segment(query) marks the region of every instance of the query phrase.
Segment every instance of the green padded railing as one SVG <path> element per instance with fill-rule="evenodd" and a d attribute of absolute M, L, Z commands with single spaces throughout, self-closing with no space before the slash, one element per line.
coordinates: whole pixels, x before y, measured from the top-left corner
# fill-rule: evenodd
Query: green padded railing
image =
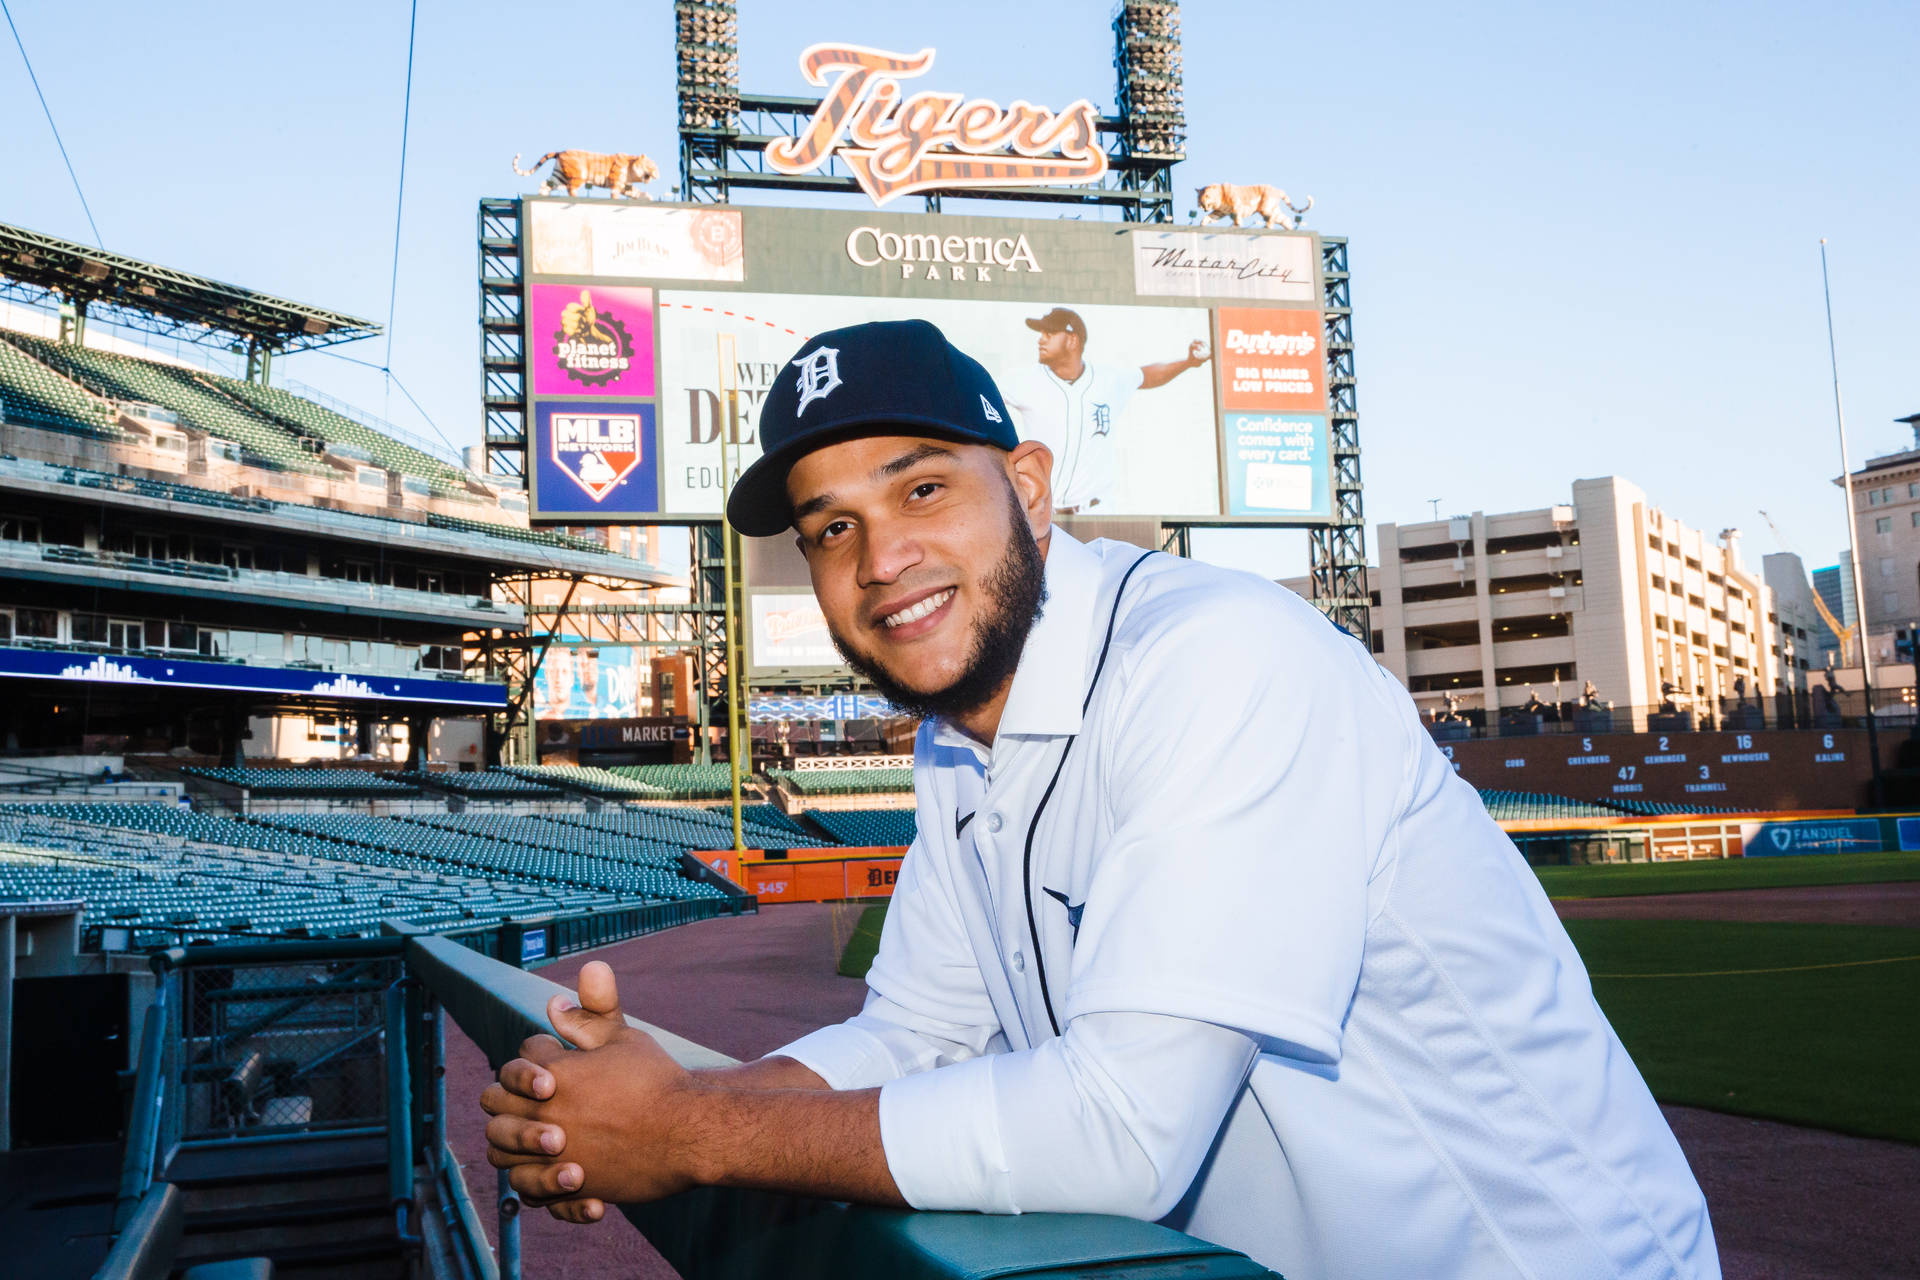
<path fill-rule="evenodd" d="M 1240 1254 L 1161 1226 L 1122 1217 L 1039 1214 L 1008 1216 L 900 1211 L 773 1193 L 704 1188 L 646 1205 L 621 1206 L 628 1219 L 686 1280 L 985 1280 L 1002 1277 L 1105 1277 L 1116 1280 L 1245 1280 L 1276 1275 Z M 546 1000 L 563 987 L 485 957 L 444 938 L 415 935 L 407 937 L 406 965 L 497 1069 L 531 1033 L 551 1031 L 544 1014 Z M 683 1067 L 727 1066 L 732 1059 L 630 1017 L 629 1022 L 655 1036 Z"/>

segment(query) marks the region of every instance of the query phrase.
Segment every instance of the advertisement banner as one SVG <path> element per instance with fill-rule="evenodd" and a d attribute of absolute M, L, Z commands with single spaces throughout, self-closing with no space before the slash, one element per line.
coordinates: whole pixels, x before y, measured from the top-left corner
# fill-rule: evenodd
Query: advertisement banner
<path fill-rule="evenodd" d="M 783 720 L 814 721 L 828 722 L 863 719 L 888 719 L 901 714 L 882 697 L 866 694 L 833 694 L 817 695 L 796 694 L 792 695 L 763 695 L 749 700 L 749 718 L 754 723 L 776 723 Z"/>
<path fill-rule="evenodd" d="M 650 398 L 655 392 L 653 357 L 653 291 L 649 288 L 537 284 L 527 287 L 531 317 L 528 359 L 532 366 L 532 391 L 537 395 L 599 395 Z"/>
<path fill-rule="evenodd" d="M 555 645 L 548 646 L 535 682 L 534 700 L 536 720 L 585 720 L 632 719 L 639 716 L 640 673 L 648 667 L 643 650 L 629 646 L 603 645 Z"/>
<path fill-rule="evenodd" d="M 1222 307 L 1218 313 L 1219 344 L 1218 359 L 1222 407 L 1229 410 L 1324 412 L 1328 408 L 1322 315 L 1318 311 L 1235 308 Z"/>
<path fill-rule="evenodd" d="M 531 515 L 550 519 L 579 513 L 597 519 L 612 515 L 639 516 L 659 510 L 658 448 L 654 405 L 606 402 L 543 401 L 536 404 L 529 450 L 532 476 Z"/>
<path fill-rule="evenodd" d="M 1883 845 L 1879 822 L 1874 819 L 1822 819 L 1784 822 L 1754 822 L 1741 824 L 1744 849 L 1746 857 L 1783 856 L 1883 850 Z"/>
<path fill-rule="evenodd" d="M 530 216 L 527 270 L 532 274 L 620 279 L 663 279 L 733 283 L 743 279 L 745 258 L 741 217 L 738 210 L 677 208 L 598 200 L 590 202 L 527 201 Z"/>
<path fill-rule="evenodd" d="M 1142 296 L 1248 299 L 1274 302 L 1315 303 L 1319 300 L 1314 268 L 1317 256 L 1315 238 L 1309 233 L 1254 235 L 1192 231 L 1132 231 L 1135 291 Z"/>
<path fill-rule="evenodd" d="M 776 377 L 791 376 L 784 363 L 811 333 L 865 321 L 920 318 L 938 325 L 951 341 L 983 363 L 1002 389 L 1023 439 L 1041 439 L 1054 453 L 1055 507 L 1082 515 L 1205 517 L 1220 516 L 1219 450 L 1209 360 L 1210 317 L 1205 309 L 1167 306 L 1133 307 L 1090 304 L 1063 298 L 1050 303 L 663 291 L 660 296 L 662 450 L 665 512 L 697 516 L 718 510 L 721 491 L 718 335 L 734 334 L 741 409 L 741 465 L 759 457 L 755 413 Z M 1069 351 L 1060 333 L 1035 327 L 1063 324 L 1071 316 L 1076 340 Z"/>
<path fill-rule="evenodd" d="M 1005 394 L 1021 437 L 1048 445 L 1056 510 L 1096 531 L 1101 519 L 1246 524 L 1314 523 L 1327 519 L 1318 476 L 1263 469 L 1282 462 L 1237 454 L 1275 448 L 1273 432 L 1299 428 L 1298 416 L 1331 413 L 1323 333 L 1321 239 L 1314 233 L 1225 228 L 1134 228 L 1072 220 L 898 213 L 875 209 L 720 208 L 532 197 L 524 198 L 530 513 L 536 520 L 583 524 L 708 520 L 717 517 L 732 467 L 758 459 L 758 407 L 805 339 L 828 329 L 876 320 L 927 319 L 985 365 Z M 732 391 L 739 452 L 728 460 L 719 445 Z M 565 414 L 562 436 L 539 435 Z"/>
<path fill-rule="evenodd" d="M 814 596 L 810 593 L 754 593 L 749 596 L 750 640 L 749 669 L 839 668 L 845 666 L 827 631 L 825 618 Z"/>
<path fill-rule="evenodd" d="M 286 695 L 295 699 L 394 701 L 453 706 L 484 711 L 500 710 L 506 707 L 505 685 L 479 681 L 448 681 L 365 673 L 360 675 L 239 663 L 206 662 L 181 658 L 0 647 L 0 675 L 4 677 Z"/>
<path fill-rule="evenodd" d="M 1331 450 L 1329 420 L 1324 414 L 1254 414 L 1229 412 L 1223 416 L 1227 455 L 1228 514 L 1240 516 L 1311 518 L 1332 518 L 1332 500 L 1329 464 Z"/>
<path fill-rule="evenodd" d="M 634 718 L 611 718 L 592 720 L 543 719 L 538 736 L 540 748 L 592 750 L 611 750 L 671 747 L 675 742 L 687 740 L 691 732 L 686 722 L 672 717 L 654 716 Z M 635 675 L 646 666 L 644 658 L 636 658 Z"/>

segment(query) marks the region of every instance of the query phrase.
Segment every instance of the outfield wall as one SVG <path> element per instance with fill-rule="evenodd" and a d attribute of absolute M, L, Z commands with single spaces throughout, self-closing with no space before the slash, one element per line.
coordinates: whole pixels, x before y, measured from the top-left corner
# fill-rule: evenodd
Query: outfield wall
<path fill-rule="evenodd" d="M 842 847 L 829 850 L 729 850 L 702 852 L 692 855 L 757 897 L 760 903 L 816 902 L 890 898 L 905 849 L 895 846 L 867 848 Z"/>
<path fill-rule="evenodd" d="M 1853 810 L 1866 804 L 1870 775 L 1865 729 L 1553 735 L 1437 741 L 1462 776 L 1479 789 L 1545 793 L 1590 801 L 1645 801 L 1746 811 Z M 1895 744 L 1889 734 L 1880 745 L 1887 760 Z"/>

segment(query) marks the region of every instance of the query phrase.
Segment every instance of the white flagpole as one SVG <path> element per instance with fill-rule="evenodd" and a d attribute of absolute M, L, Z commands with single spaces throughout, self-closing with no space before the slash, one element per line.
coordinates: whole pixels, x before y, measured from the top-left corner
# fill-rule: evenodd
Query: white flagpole
<path fill-rule="evenodd" d="M 1872 779 L 1871 800 L 1876 809 L 1881 803 L 1880 764 L 1872 696 L 1872 666 L 1866 597 L 1864 593 L 1860 547 L 1837 360 L 1826 249 L 1827 239 L 1820 239 L 1823 284 L 1838 435 L 1842 465 L 1842 486 L 1845 497 L 1852 583 L 1856 602 L 1856 626 L 1859 637 L 1866 722 Z"/>

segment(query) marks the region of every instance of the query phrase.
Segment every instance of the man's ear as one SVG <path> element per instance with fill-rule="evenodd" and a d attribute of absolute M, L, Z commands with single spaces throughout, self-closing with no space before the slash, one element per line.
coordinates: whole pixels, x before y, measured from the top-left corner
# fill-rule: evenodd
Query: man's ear
<path fill-rule="evenodd" d="M 1044 542 L 1050 532 L 1052 511 L 1051 480 L 1053 457 L 1049 448 L 1038 441 L 1025 441 L 1007 455 L 1006 464 L 1009 477 L 1036 541 Z"/>

